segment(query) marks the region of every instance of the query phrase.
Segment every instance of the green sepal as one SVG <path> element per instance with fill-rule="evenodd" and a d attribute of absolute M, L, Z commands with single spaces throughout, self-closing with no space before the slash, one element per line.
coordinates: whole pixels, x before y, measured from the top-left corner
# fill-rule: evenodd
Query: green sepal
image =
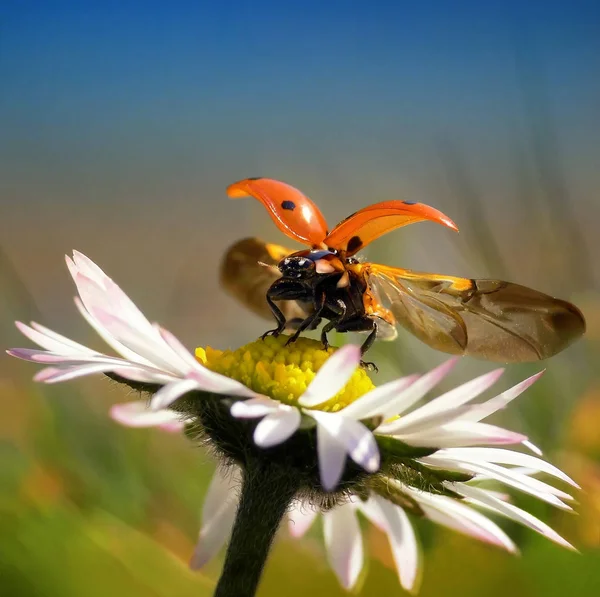
<path fill-rule="evenodd" d="M 375 438 L 383 458 L 388 457 L 392 462 L 399 458 L 401 459 L 410 458 L 421 458 L 432 454 L 438 450 L 438 448 L 426 447 L 419 447 L 411 446 L 402 441 L 392 437 L 379 435 L 375 434 Z"/>
<path fill-rule="evenodd" d="M 430 469 L 436 476 L 442 480 L 452 482 L 460 482 L 462 483 L 467 482 L 473 479 L 475 475 L 467 473 L 458 472 L 445 469 Z"/>
<path fill-rule="evenodd" d="M 394 467 L 395 478 L 405 484 L 425 492 L 451 497 L 462 500 L 462 496 L 451 490 L 443 483 L 448 480 L 444 476 L 439 474 L 439 470 L 433 469 L 410 458 L 398 460 L 399 466 Z"/>

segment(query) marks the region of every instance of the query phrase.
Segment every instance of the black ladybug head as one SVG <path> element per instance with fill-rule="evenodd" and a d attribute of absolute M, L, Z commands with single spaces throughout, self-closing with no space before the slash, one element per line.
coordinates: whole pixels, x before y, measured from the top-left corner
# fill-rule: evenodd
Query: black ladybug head
<path fill-rule="evenodd" d="M 304 279 L 309 278 L 316 274 L 316 269 L 315 262 L 311 259 L 305 256 L 289 256 L 280 261 L 278 267 L 284 277 L 299 279 Z"/>

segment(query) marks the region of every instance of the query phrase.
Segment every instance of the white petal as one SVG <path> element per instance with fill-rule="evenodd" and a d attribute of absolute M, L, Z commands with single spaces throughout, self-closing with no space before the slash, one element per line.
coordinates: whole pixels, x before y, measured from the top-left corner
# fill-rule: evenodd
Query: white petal
<path fill-rule="evenodd" d="M 541 371 L 495 397 L 480 405 L 479 408 L 469 419 L 475 421 L 479 421 L 489 416 L 495 412 L 503 408 L 522 393 L 536 381 L 540 378 L 544 371 Z"/>
<path fill-rule="evenodd" d="M 356 502 L 356 508 L 375 526 L 381 531 L 387 534 L 387 520 L 377 502 L 374 499 L 370 498 L 365 501 L 360 500 Z"/>
<path fill-rule="evenodd" d="M 34 375 L 33 379 L 38 382 L 51 383 L 56 383 L 70 380 L 87 375 L 111 371 L 115 369 L 115 365 L 109 364 L 101 363 L 99 364 L 93 364 L 77 365 L 70 367 L 48 367 L 41 370 Z M 124 371 L 128 369 L 136 370 L 138 366 L 124 364 L 119 366 Z"/>
<path fill-rule="evenodd" d="M 89 311 L 105 329 L 127 347 L 150 362 L 155 366 L 169 372 L 184 376 L 192 369 L 177 356 L 160 337 L 151 337 L 142 333 L 123 318 L 123 314 L 117 315 L 104 310 L 101 306 Z"/>
<path fill-rule="evenodd" d="M 164 386 L 157 392 L 153 396 L 150 403 L 150 408 L 153 410 L 160 410 L 168 407 L 179 398 L 190 391 L 199 389 L 199 385 L 197 381 L 193 379 L 182 379 Z"/>
<path fill-rule="evenodd" d="M 81 296 L 74 301 L 82 315 L 105 341 L 124 357 L 124 361 L 95 352 L 34 323 L 32 328 L 18 324 L 22 332 L 45 348 L 52 349 L 56 354 L 24 352 L 19 349 L 14 351 L 15 356 L 39 362 L 58 363 L 61 367 L 51 367 L 40 371 L 34 379 L 48 383 L 54 383 L 93 373 L 114 371 L 133 380 L 141 380 L 165 384 L 169 387 L 158 392 L 152 403 L 153 408 L 161 409 L 191 388 L 196 387 L 205 391 L 253 398 L 257 394 L 238 382 L 208 370 L 199 363 L 171 333 L 151 324 L 123 291 L 95 264 L 81 253 L 74 252 L 73 259 L 67 257 L 66 261 Z M 182 379 L 182 385 L 169 383 L 173 378 Z M 61 355 L 78 357 L 64 360 Z"/>
<path fill-rule="evenodd" d="M 473 500 L 479 505 L 486 507 L 528 527 L 541 534 L 557 544 L 575 551 L 576 549 L 547 525 L 529 513 L 509 503 L 503 501 L 499 499 L 479 488 L 463 484 L 450 484 L 451 488 L 458 493 Z"/>
<path fill-rule="evenodd" d="M 161 336 L 168 345 L 190 368 L 195 369 L 201 365 L 185 346 L 181 343 L 177 337 L 168 330 L 155 324 L 155 326 Z"/>
<path fill-rule="evenodd" d="M 510 494 L 503 492 L 489 489 L 485 488 L 480 488 L 488 494 L 493 496 L 503 501 L 510 502 L 512 501 L 512 497 Z M 467 503 L 472 504 L 476 500 L 472 500 L 469 498 L 464 498 L 461 503 Z M 476 486 L 477 480 L 473 480 L 470 484 Z"/>
<path fill-rule="evenodd" d="M 148 321 L 134 304 L 110 278 L 106 277 L 101 284 L 86 275 L 76 268 L 74 278 L 82 301 L 89 314 L 119 342 L 155 365 L 168 371 L 184 375 L 189 371 L 190 367 L 164 340 L 157 329 Z"/>
<path fill-rule="evenodd" d="M 301 418 L 300 411 L 296 408 L 283 405 L 278 411 L 268 415 L 259 422 L 254 433 L 254 441 L 257 446 L 264 448 L 275 446 L 287 440 L 299 427 Z"/>
<path fill-rule="evenodd" d="M 419 408 L 417 412 L 422 416 L 437 412 L 441 412 L 450 410 L 460 406 L 474 399 L 494 384 L 505 370 L 501 368 L 476 378 L 442 395 Z"/>
<path fill-rule="evenodd" d="M 62 354 L 94 355 L 98 353 L 61 335 L 33 322 L 32 323 L 32 328 L 18 321 L 14 323 L 21 333 L 40 346 L 47 350 Z"/>
<path fill-rule="evenodd" d="M 70 256 L 66 255 L 65 256 L 65 261 L 68 268 L 70 274 L 73 279 L 73 281 L 79 272 L 79 271 L 73 260 Z"/>
<path fill-rule="evenodd" d="M 159 370 L 144 366 L 134 362 L 130 362 L 120 358 L 99 354 L 59 354 L 44 350 L 34 349 L 18 348 L 5 351 L 11 356 L 32 362 L 46 364 L 52 364 L 62 369 L 85 365 L 102 364 L 106 365 L 113 369 L 121 367 L 125 368 L 129 367 L 142 368 L 149 373 L 159 375 L 163 375 Z"/>
<path fill-rule="evenodd" d="M 543 482 L 491 463 L 482 462 L 478 463 L 465 461 L 445 460 L 434 456 L 421 459 L 425 464 L 481 475 L 487 478 L 497 480 L 518 490 L 531 495 L 562 509 L 571 510 L 570 506 L 562 502 L 557 496 L 567 499 L 573 499 L 567 494 Z"/>
<path fill-rule="evenodd" d="M 452 529 L 481 541 L 501 547 L 512 553 L 516 553 L 517 549 L 514 543 L 502 529 L 486 516 L 455 499 L 444 496 L 433 495 L 410 488 L 408 492 L 419 504 L 428 518 L 434 522 Z"/>
<path fill-rule="evenodd" d="M 251 398 L 247 400 L 242 400 L 234 402 L 230 409 L 231 415 L 236 418 L 260 418 L 278 410 L 280 406 L 280 403 L 269 398 L 260 396 L 262 397 Z"/>
<path fill-rule="evenodd" d="M 38 323 L 32 321 L 30 330 L 32 329 L 43 335 L 60 343 L 61 343 L 77 352 L 84 352 L 92 354 L 98 354 L 97 352 L 58 333 Z"/>
<path fill-rule="evenodd" d="M 135 329 L 140 333 L 155 337 L 159 335 L 143 314 L 131 300 L 110 277 L 105 274 L 94 262 L 81 253 L 74 251 L 73 260 L 76 270 L 73 278 L 83 302 L 89 311 L 93 312 L 94 305 L 102 307 L 108 312 L 124 319 Z M 73 270 L 71 266 L 69 268 L 73 275 Z"/>
<path fill-rule="evenodd" d="M 461 406 L 451 410 L 431 411 L 423 413 L 421 409 L 418 409 L 389 423 L 380 426 L 377 430 L 377 434 L 392 435 L 402 437 L 406 435 L 430 432 L 433 429 L 438 429 L 443 425 L 450 423 L 464 414 L 473 408 L 473 406 Z"/>
<path fill-rule="evenodd" d="M 332 413 L 317 411 L 306 411 L 306 413 L 317 421 L 318 426 L 327 428 L 329 434 L 336 439 L 354 461 L 368 472 L 374 472 L 379 469 L 380 457 L 378 446 L 373 433 L 359 421 L 349 419 L 338 413 Z"/>
<path fill-rule="evenodd" d="M 131 381 L 136 381 L 146 383 L 153 383 L 163 385 L 179 380 L 180 378 L 163 373 L 156 373 L 156 369 L 139 366 L 135 369 L 129 369 L 131 370 L 116 368 L 112 372 Z"/>
<path fill-rule="evenodd" d="M 532 468 L 526 467 L 513 467 L 512 470 L 521 474 L 528 476 L 533 476 L 540 473 L 540 470 Z"/>
<path fill-rule="evenodd" d="M 329 431 L 324 425 L 317 425 L 317 448 L 320 477 L 321 483 L 325 491 L 331 491 L 335 489 L 344 471 L 346 459 L 346 450 Z"/>
<path fill-rule="evenodd" d="M 345 417 L 359 420 L 375 416 L 379 414 L 382 407 L 413 383 L 420 376 L 416 375 L 411 375 L 387 383 L 372 390 L 347 406 L 341 411 Z"/>
<path fill-rule="evenodd" d="M 72 261 L 67 255 L 67 260 L 71 262 L 75 267 L 76 271 L 81 272 L 101 286 L 105 286 L 105 281 L 110 279 L 99 266 L 98 266 L 90 259 L 82 253 L 74 249 Z"/>
<path fill-rule="evenodd" d="M 522 445 L 531 451 L 535 454 L 539 456 L 542 456 L 543 454 L 542 450 L 537 446 L 530 441 L 528 440 L 524 440 L 523 442 L 522 440 Z"/>
<path fill-rule="evenodd" d="M 149 409 L 147 401 L 135 401 L 131 402 L 113 405 L 110 410 L 110 416 L 116 421 L 123 425 L 131 427 L 162 427 L 168 430 L 177 431 L 183 429 L 184 425 L 181 414 L 167 409 L 156 411 Z"/>
<path fill-rule="evenodd" d="M 49 352 L 46 350 L 23 348 L 6 349 L 6 353 L 11 356 L 25 361 L 41 363 L 60 363 L 64 362 L 71 363 L 73 362 L 73 355 L 67 356 Z M 95 356 L 88 356 L 82 355 L 79 361 L 81 363 L 97 363 Z"/>
<path fill-rule="evenodd" d="M 555 466 L 537 457 L 510 450 L 506 450 L 497 448 L 482 448 L 454 448 L 437 452 L 436 456 L 444 458 L 463 459 L 467 459 L 473 461 L 482 461 L 503 464 L 527 467 L 538 471 L 543 472 L 560 479 L 579 489 L 579 487 L 575 481 Z"/>
<path fill-rule="evenodd" d="M 159 335 L 142 313 L 124 294 L 118 287 L 107 278 L 107 287 L 103 287 L 82 272 L 78 271 L 74 278 L 80 298 L 88 311 L 97 318 L 96 312 L 100 310 L 112 316 L 127 322 L 131 329 L 138 336 L 157 339 Z"/>
<path fill-rule="evenodd" d="M 74 301 L 76 306 L 80 313 L 88 323 L 105 342 L 118 353 L 128 360 L 150 366 L 153 364 L 148 360 L 144 358 L 120 342 L 94 317 L 86 309 L 79 297 L 75 297 Z"/>
<path fill-rule="evenodd" d="M 308 531 L 319 513 L 317 509 L 307 503 L 301 502 L 295 502 L 288 514 L 288 528 L 291 536 L 295 538 L 300 538 Z"/>
<path fill-rule="evenodd" d="M 315 376 L 313 380 L 298 401 L 299 405 L 306 407 L 313 407 L 325 402 L 342 390 L 349 380 L 359 364 L 361 356 L 359 347 L 354 345 L 345 345 L 328 358 Z"/>
<path fill-rule="evenodd" d="M 249 398 L 253 398 L 261 396 L 241 383 L 235 380 L 210 370 L 199 364 L 198 368 L 191 371 L 187 374 L 187 378 L 196 380 L 200 389 L 204 391 Z"/>
<path fill-rule="evenodd" d="M 423 375 L 380 409 L 379 413 L 386 419 L 404 412 L 412 406 L 422 398 L 445 377 L 456 364 L 459 359 L 455 357 L 446 361 L 434 369 Z"/>
<path fill-rule="evenodd" d="M 174 421 L 172 422 L 166 422 L 158 426 L 161 430 L 170 433 L 179 433 L 183 431 L 185 427 L 185 421 Z"/>
<path fill-rule="evenodd" d="M 404 510 L 380 496 L 376 495 L 370 498 L 379 508 L 385 520 L 386 529 L 400 582 L 403 588 L 409 591 L 413 590 L 418 579 L 419 565 L 419 552 L 417 540 L 412 526 Z"/>
<path fill-rule="evenodd" d="M 232 529 L 238 504 L 238 497 L 237 486 L 239 482 L 239 472 L 227 478 L 216 472 L 212 480 L 207 493 L 202 512 L 202 527 L 200 531 L 199 539 L 190 562 L 191 569 L 199 569 L 212 559 L 224 544 Z"/>
<path fill-rule="evenodd" d="M 165 387 L 155 394 L 151 402 L 151 407 L 155 409 L 167 408 L 171 403 L 185 393 L 194 389 L 207 392 L 213 392 L 219 394 L 234 395 L 246 397 L 257 397 L 256 393 L 240 383 L 234 380 L 199 366 L 198 370 L 191 371 L 186 378 L 180 380 L 176 384 L 169 384 L 169 388 Z"/>
<path fill-rule="evenodd" d="M 362 537 L 356 514 L 351 504 L 343 504 L 323 513 L 324 523 L 324 532 L 325 544 L 327 549 L 328 559 L 340 582 L 346 590 L 351 589 L 356 583 L 364 563 L 364 558 Z"/>
<path fill-rule="evenodd" d="M 483 445 L 506 445 L 522 443 L 526 439 L 524 435 L 487 424 L 465 421 L 453 421 L 439 428 L 416 434 L 402 436 L 402 441 L 413 446 L 448 448 Z"/>
<path fill-rule="evenodd" d="M 564 509 L 572 509 L 558 500 L 549 500 L 541 496 L 547 494 L 572 502 L 574 498 L 565 492 L 528 474 L 524 475 L 516 468 L 506 468 L 489 462 L 485 464 L 481 463 L 477 466 L 483 467 L 488 471 L 487 476 L 491 478 L 495 474 L 508 475 L 514 482 L 513 486 L 524 492 L 526 487 L 528 492 Z M 505 478 L 502 482 L 509 483 Z"/>

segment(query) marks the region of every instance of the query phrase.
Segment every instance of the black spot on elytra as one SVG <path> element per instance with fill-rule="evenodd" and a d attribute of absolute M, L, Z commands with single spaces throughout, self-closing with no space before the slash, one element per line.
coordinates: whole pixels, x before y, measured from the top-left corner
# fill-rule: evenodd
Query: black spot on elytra
<path fill-rule="evenodd" d="M 407 201 L 403 201 L 401 202 L 405 204 L 406 205 L 416 205 L 416 202 Z"/>
<path fill-rule="evenodd" d="M 349 241 L 347 245 L 347 251 L 351 253 L 355 252 L 361 248 L 363 244 L 361 238 L 358 236 L 353 236 Z"/>
<path fill-rule="evenodd" d="M 283 201 L 281 204 L 282 209 L 292 211 L 295 209 L 296 205 L 293 201 L 285 200 L 287 201 Z"/>
<path fill-rule="evenodd" d="M 252 181 L 254 181 L 262 179 L 264 177 L 250 177 L 248 178 L 247 179 L 247 180 Z"/>

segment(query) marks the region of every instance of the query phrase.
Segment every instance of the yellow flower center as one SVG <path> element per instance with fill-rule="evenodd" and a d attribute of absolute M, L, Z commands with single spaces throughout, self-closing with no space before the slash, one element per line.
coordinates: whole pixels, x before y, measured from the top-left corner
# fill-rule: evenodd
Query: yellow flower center
<path fill-rule="evenodd" d="M 296 405 L 298 399 L 303 393 L 323 364 L 336 349 L 332 348 L 325 350 L 320 342 L 302 337 L 288 346 L 284 346 L 290 336 L 281 335 L 277 338 L 270 336 L 263 340 L 259 339 L 233 351 L 227 350 L 223 351 L 211 348 L 197 348 L 195 352 L 197 360 L 209 369 L 238 381 L 255 391 L 287 404 Z M 357 368 L 344 388 L 335 396 L 316 408 L 333 413 L 343 408 L 376 387 L 363 369 Z"/>

